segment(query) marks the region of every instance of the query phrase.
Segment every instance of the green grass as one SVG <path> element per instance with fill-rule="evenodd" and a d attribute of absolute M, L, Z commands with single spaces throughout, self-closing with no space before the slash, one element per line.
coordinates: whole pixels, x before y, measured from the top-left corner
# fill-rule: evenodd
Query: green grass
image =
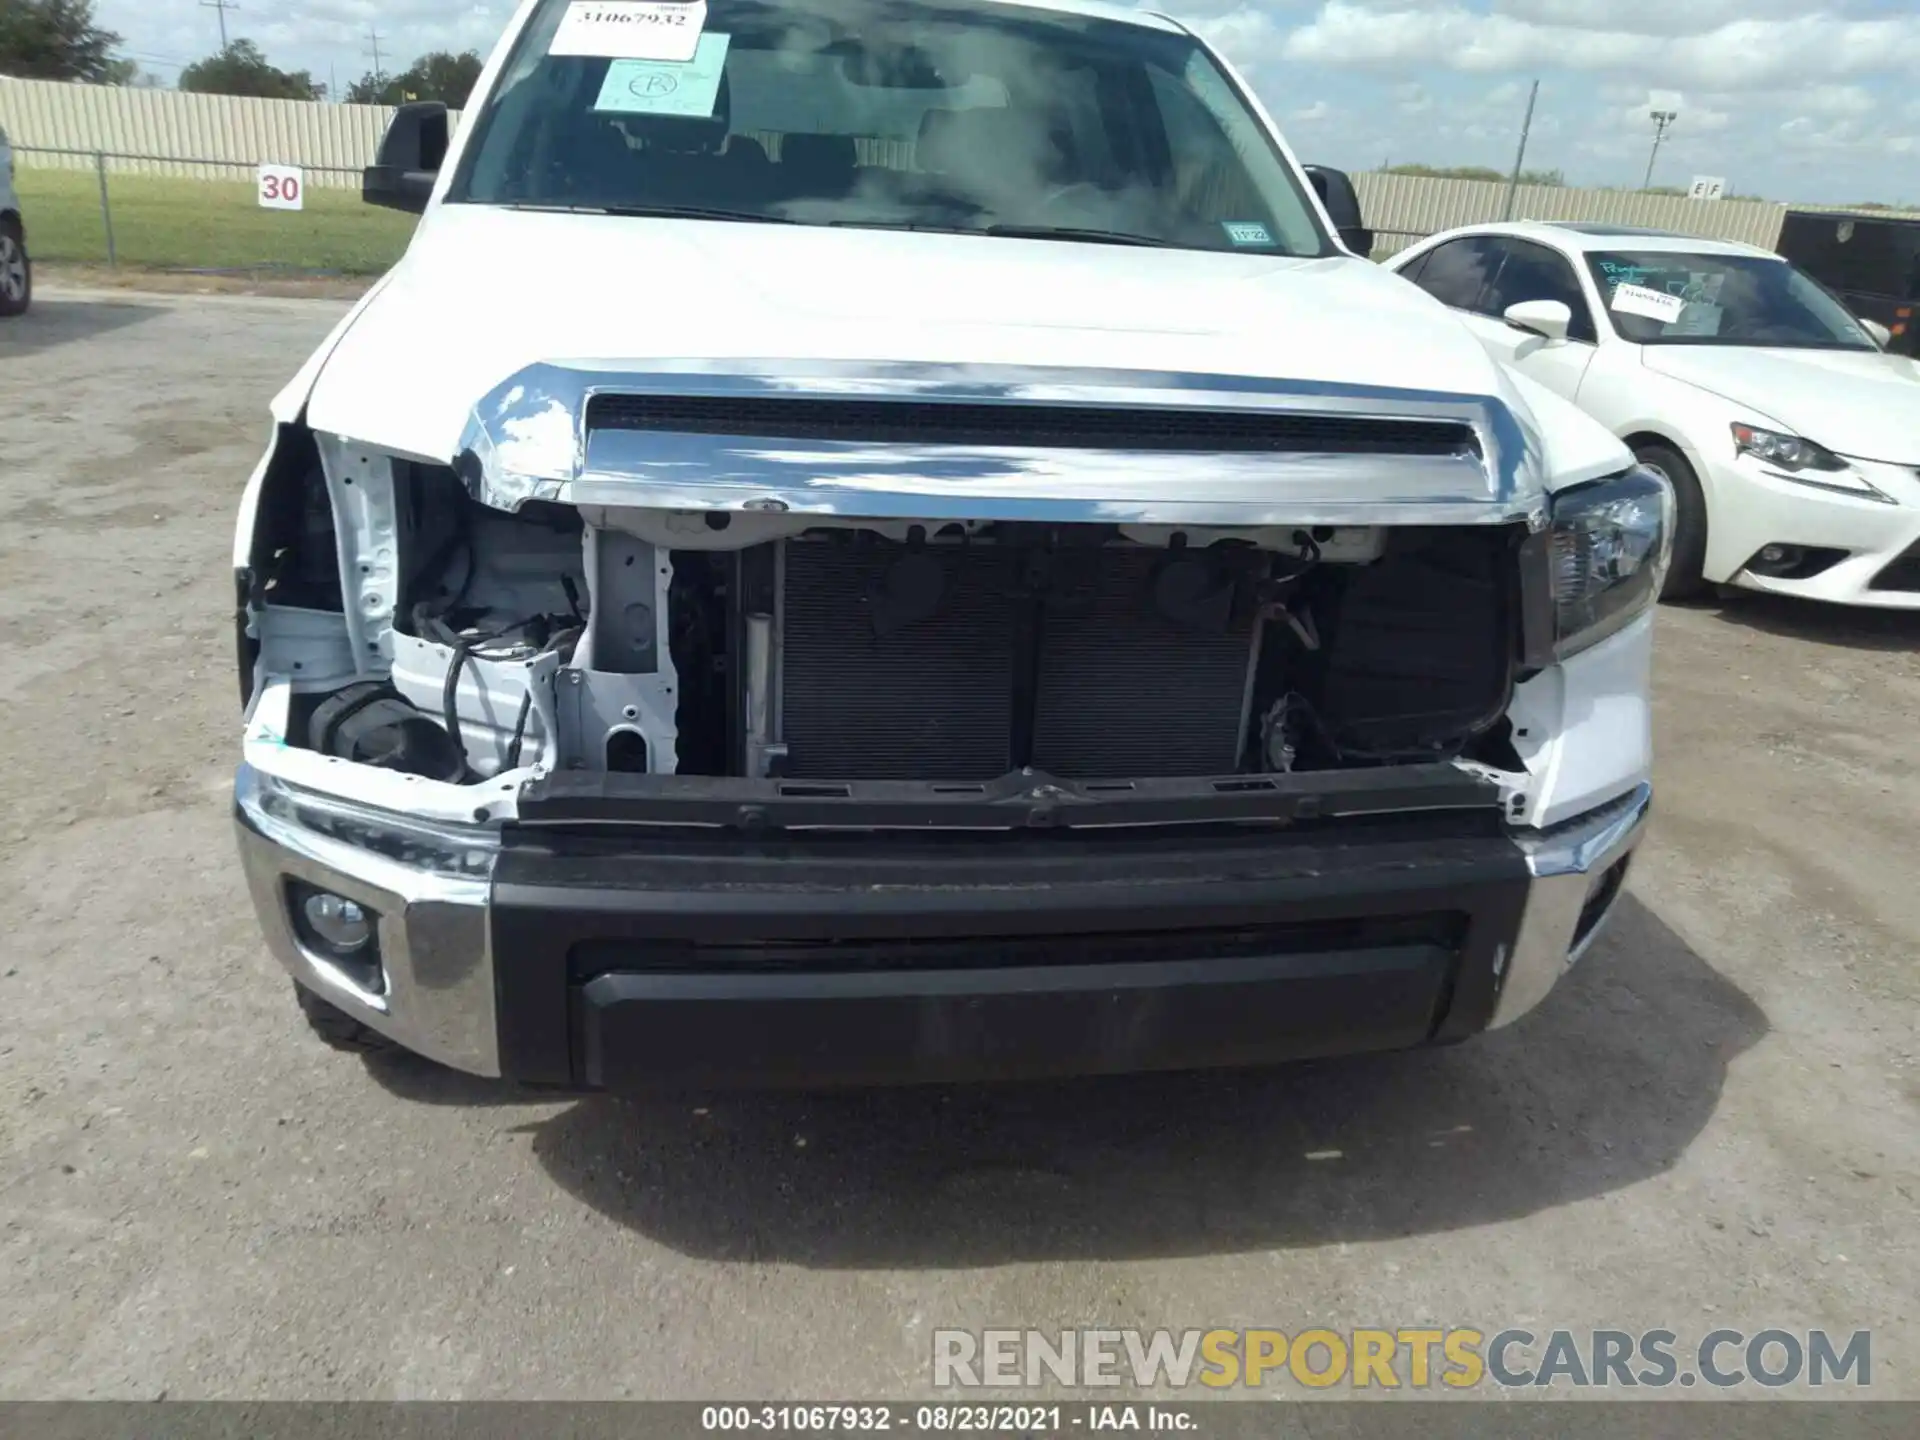
<path fill-rule="evenodd" d="M 282 212 L 259 208 L 251 175 L 243 182 L 210 181 L 114 172 L 108 171 L 108 192 L 117 257 L 120 265 L 167 269 L 284 270 L 370 274 L 384 270 L 400 256 L 413 230 L 414 217 L 366 205 L 355 190 L 309 188 L 303 212 Z M 15 177 L 35 260 L 104 264 L 108 257 L 96 172 L 21 168 Z"/>

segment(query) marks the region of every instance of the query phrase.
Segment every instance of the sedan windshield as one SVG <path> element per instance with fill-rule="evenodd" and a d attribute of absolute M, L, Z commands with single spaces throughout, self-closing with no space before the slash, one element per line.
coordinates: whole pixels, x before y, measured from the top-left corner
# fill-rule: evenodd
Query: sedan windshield
<path fill-rule="evenodd" d="M 983 0 L 725 0 L 632 8 L 687 16 L 671 36 L 608 35 L 589 21 L 603 6 L 545 0 L 524 30 L 483 113 L 448 196 L 452 202 L 796 223 L 928 230 L 1287 255 L 1335 254 L 1288 165 L 1232 80 L 1191 37 L 1171 29 Z"/>
<path fill-rule="evenodd" d="M 1684 344 L 1814 349 L 1876 349 L 1872 340 L 1844 307 L 1816 282 L 1785 261 L 1768 257 L 1651 251 L 1599 253 L 1589 257 L 1592 274 L 1614 327 L 1624 339 L 1643 344 Z"/>

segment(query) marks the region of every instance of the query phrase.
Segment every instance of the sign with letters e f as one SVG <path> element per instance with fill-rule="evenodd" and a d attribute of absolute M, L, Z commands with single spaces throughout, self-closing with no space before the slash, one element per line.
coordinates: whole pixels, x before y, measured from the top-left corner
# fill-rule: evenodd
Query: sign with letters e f
<path fill-rule="evenodd" d="M 298 167 L 262 163 L 258 169 L 258 203 L 263 208 L 298 211 L 304 209 L 304 172 Z"/>
<path fill-rule="evenodd" d="M 1724 197 L 1727 181 L 1722 177 L 1698 176 L 1693 179 L 1689 193 L 1689 198 L 1701 201 L 1719 201 Z"/>

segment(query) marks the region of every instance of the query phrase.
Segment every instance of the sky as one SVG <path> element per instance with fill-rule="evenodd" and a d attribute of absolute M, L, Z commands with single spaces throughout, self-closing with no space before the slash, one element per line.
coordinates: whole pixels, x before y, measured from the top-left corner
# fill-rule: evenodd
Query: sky
<path fill-rule="evenodd" d="M 1246 74 L 1303 159 L 1353 170 L 1404 162 L 1511 167 L 1531 80 L 1542 82 L 1527 167 L 1562 170 L 1571 184 L 1638 186 L 1645 174 L 1654 132 L 1647 114 L 1649 91 L 1678 92 L 1681 112 L 1660 152 L 1654 183 L 1687 185 L 1698 174 L 1723 177 L 1731 190 L 1782 200 L 1920 202 L 1920 6 L 1920 0 L 1149 0 L 1206 36 Z M 377 26 L 383 66 L 394 72 L 428 49 L 489 49 L 515 7 L 511 0 L 243 0 L 225 13 L 230 35 L 256 40 L 274 62 L 344 86 L 372 67 L 370 29 Z M 99 22 L 124 36 L 123 50 L 164 80 L 219 44 L 219 14 L 200 0 L 95 0 Z"/>

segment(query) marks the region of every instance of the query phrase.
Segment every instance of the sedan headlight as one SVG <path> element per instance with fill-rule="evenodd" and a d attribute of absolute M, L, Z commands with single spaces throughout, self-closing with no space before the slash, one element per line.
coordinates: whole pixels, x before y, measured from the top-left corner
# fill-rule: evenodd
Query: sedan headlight
<path fill-rule="evenodd" d="M 1767 465 L 1781 478 L 1845 494 L 1891 502 L 1889 498 L 1857 473 L 1844 458 L 1805 438 L 1737 422 L 1730 427 L 1736 456 L 1749 456 Z"/>
<path fill-rule="evenodd" d="M 1556 657 L 1566 659 L 1617 632 L 1656 602 L 1669 564 L 1674 522 L 1674 496 L 1669 482 L 1655 471 L 1638 466 L 1625 474 L 1561 493 L 1553 498 L 1550 528 L 1552 587 L 1556 616 Z"/>

